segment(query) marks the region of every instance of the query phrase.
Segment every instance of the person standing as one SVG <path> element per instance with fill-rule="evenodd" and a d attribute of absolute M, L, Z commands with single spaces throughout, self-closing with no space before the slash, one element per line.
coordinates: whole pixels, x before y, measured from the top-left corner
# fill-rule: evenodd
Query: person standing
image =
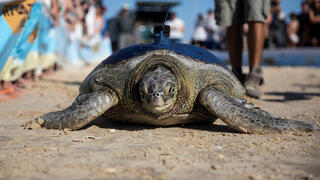
<path fill-rule="evenodd" d="M 301 12 L 298 16 L 299 25 L 298 36 L 300 40 L 299 46 L 305 46 L 307 45 L 310 28 L 309 13 L 309 3 L 305 1 L 303 2 L 301 2 Z"/>
<path fill-rule="evenodd" d="M 114 18 L 109 20 L 108 23 L 108 30 L 107 30 L 109 33 L 110 41 L 111 39 L 112 52 L 117 52 L 115 51 L 119 50 L 119 30 L 117 26 L 118 18 L 119 18 L 118 16 Z"/>
<path fill-rule="evenodd" d="M 269 27 L 269 42 L 268 47 L 271 48 L 285 47 L 286 45 L 287 38 L 286 33 L 286 24 L 285 19 L 286 21 L 286 15 L 282 9 L 280 5 L 280 0 L 272 0 L 271 3 L 270 12 L 271 10 L 271 21 Z"/>
<path fill-rule="evenodd" d="M 207 15 L 205 19 L 205 26 L 207 33 L 206 47 L 209 49 L 217 49 L 218 44 L 217 44 L 219 41 L 219 29 L 216 23 L 216 22 L 213 11 L 212 10 L 208 10 Z"/>
<path fill-rule="evenodd" d="M 172 13 L 169 13 L 169 20 L 164 24 L 170 26 L 170 42 L 173 43 L 181 43 L 182 39 L 184 35 L 185 29 L 185 25 L 183 21 L 179 18 L 178 18 L 174 12 L 170 12 Z"/>
<path fill-rule="evenodd" d="M 290 21 L 287 25 L 286 31 L 287 29 L 288 43 L 287 41 L 288 45 L 288 46 L 292 47 L 296 47 L 300 40 L 298 34 L 299 26 L 299 22 L 296 15 L 293 13 L 291 13 L 290 16 Z"/>
<path fill-rule="evenodd" d="M 320 0 L 313 0 L 311 4 L 309 12 L 310 30 L 310 35 L 309 33 L 311 40 L 311 45 L 314 46 L 319 46 L 320 42 L 320 7 Z"/>
<path fill-rule="evenodd" d="M 215 0 L 215 17 L 218 25 L 225 26 L 227 27 L 227 47 L 232 68 L 232 71 L 240 81 L 244 84 L 247 95 L 256 98 L 260 98 L 261 94 L 260 86 L 262 85 L 263 81 L 262 69 L 260 65 L 262 55 L 264 40 L 264 24 L 270 12 L 270 0 Z M 246 79 L 242 71 L 242 56 L 243 44 L 242 40 L 243 26 L 244 23 L 248 23 L 249 28 L 248 35 L 248 50 L 250 71 Z"/>
<path fill-rule="evenodd" d="M 192 35 L 192 44 L 202 47 L 205 47 L 205 42 L 207 38 L 207 33 L 205 27 L 205 20 L 203 15 L 201 14 L 199 14 L 196 22 L 195 25 L 194 31 Z"/>
<path fill-rule="evenodd" d="M 130 18 L 129 9 L 129 5 L 127 4 L 123 4 L 121 12 L 119 18 L 116 20 L 118 20 L 117 25 L 119 32 L 119 47 L 120 49 L 128 46 L 134 43 L 134 20 L 131 16 Z"/>

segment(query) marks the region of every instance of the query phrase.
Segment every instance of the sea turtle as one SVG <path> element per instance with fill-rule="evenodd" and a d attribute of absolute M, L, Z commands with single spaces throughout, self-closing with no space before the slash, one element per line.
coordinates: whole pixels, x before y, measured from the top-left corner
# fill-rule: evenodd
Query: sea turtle
<path fill-rule="evenodd" d="M 114 53 L 95 68 L 86 78 L 80 86 L 80 93 L 71 106 L 63 110 L 55 112 L 50 112 L 26 123 L 25 128 L 29 129 L 43 127 L 50 129 L 66 129 L 76 130 L 81 128 L 96 118 L 102 115 L 109 120 L 134 123 L 140 123 L 158 126 L 165 126 L 195 122 L 212 122 L 219 118 L 231 127 L 241 132 L 250 133 L 262 133 L 272 131 L 283 131 L 287 130 L 302 131 L 308 131 L 319 130 L 318 125 L 294 120 L 282 119 L 260 109 L 242 99 L 245 94 L 243 86 L 226 66 L 213 54 L 201 48 L 185 44 L 169 44 L 161 31 L 156 33 L 155 44 L 140 44 L 127 47 Z"/>

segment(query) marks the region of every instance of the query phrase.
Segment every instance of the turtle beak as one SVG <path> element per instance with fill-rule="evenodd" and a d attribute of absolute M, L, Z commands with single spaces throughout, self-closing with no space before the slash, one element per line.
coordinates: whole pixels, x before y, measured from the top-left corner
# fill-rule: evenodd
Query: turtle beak
<path fill-rule="evenodd" d="M 149 98 L 149 104 L 152 106 L 157 107 L 165 105 L 165 100 L 164 102 L 165 95 L 164 97 L 163 93 L 158 92 L 154 92 L 150 94 L 148 100 Z"/>

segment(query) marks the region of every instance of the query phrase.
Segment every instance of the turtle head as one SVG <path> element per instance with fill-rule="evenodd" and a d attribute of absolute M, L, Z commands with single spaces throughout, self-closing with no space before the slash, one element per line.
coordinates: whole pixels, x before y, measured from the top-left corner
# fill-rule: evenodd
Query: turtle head
<path fill-rule="evenodd" d="M 162 65 L 156 65 L 147 70 L 141 79 L 139 85 L 139 90 L 140 98 L 142 103 L 142 107 L 146 110 L 154 114 L 161 114 L 171 111 L 174 106 L 177 99 L 178 87 L 177 80 L 175 76 L 171 71 L 171 70 L 166 67 Z"/>

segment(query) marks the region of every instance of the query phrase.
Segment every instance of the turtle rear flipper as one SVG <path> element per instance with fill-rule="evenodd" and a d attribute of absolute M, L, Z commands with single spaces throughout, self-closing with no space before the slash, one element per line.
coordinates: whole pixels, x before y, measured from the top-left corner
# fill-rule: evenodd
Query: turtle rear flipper
<path fill-rule="evenodd" d="M 100 91 L 87 94 L 79 95 L 72 105 L 65 109 L 61 111 L 51 112 L 43 115 L 33 120 L 26 123 L 25 126 L 26 129 L 31 129 L 39 127 L 45 127 L 49 129 L 65 129 L 65 128 L 73 130 L 79 129 L 101 115 L 109 109 L 114 106 L 118 103 L 118 98 L 114 92 L 108 91 Z"/>
<path fill-rule="evenodd" d="M 241 132 L 250 133 L 263 133 L 271 131 L 303 131 L 307 132 L 312 131 L 319 131 L 320 129 L 317 125 L 309 123 L 293 120 L 279 118 L 248 103 L 244 100 L 231 98 L 223 93 L 212 88 L 207 88 L 202 91 L 199 98 L 200 102 L 208 111 L 216 116 L 233 128 Z"/>

